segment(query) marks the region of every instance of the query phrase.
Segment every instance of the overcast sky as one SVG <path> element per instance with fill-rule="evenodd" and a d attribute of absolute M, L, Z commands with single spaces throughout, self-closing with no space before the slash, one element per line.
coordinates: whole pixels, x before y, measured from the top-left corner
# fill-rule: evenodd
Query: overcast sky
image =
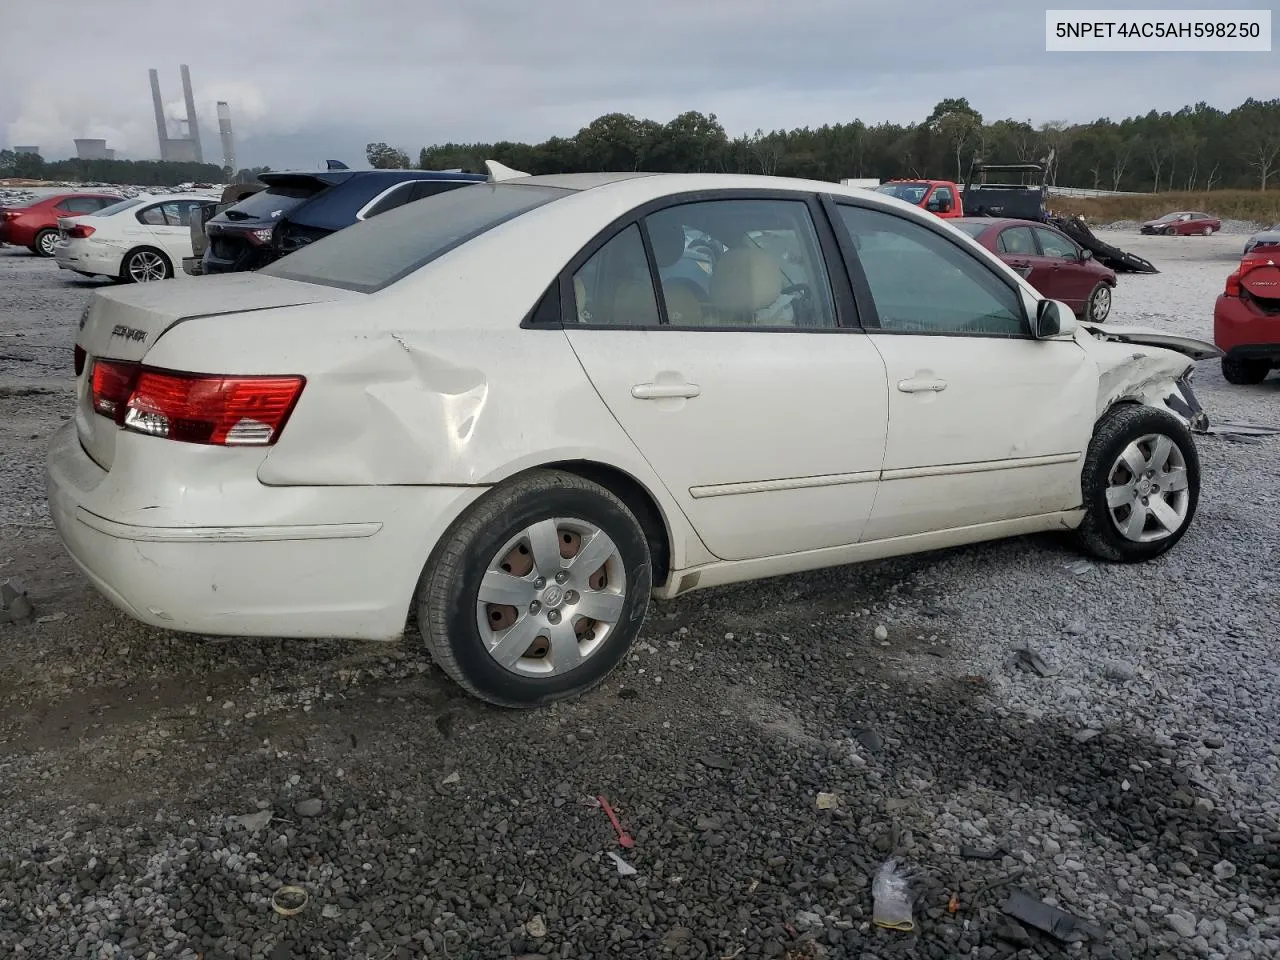
<path fill-rule="evenodd" d="M 158 150 L 147 70 L 155 67 L 173 117 L 184 117 L 178 64 L 190 64 L 206 159 L 218 161 L 214 102 L 229 101 L 238 142 L 238 166 L 314 167 L 331 158 L 362 166 L 365 142 L 382 139 L 415 155 L 421 146 L 446 141 L 540 140 L 571 134 L 601 113 L 620 111 L 662 121 L 688 109 L 717 114 L 729 134 L 849 121 L 919 121 L 943 97 L 964 96 L 987 120 L 1081 121 L 1177 108 L 1200 100 L 1227 109 L 1250 97 L 1280 96 L 1280 54 L 1073 54 L 1044 52 L 1044 5 L 1020 0 L 601 0 L 452 0 L 448 3 L 395 0 L 217 0 L 178 5 L 169 0 L 38 0 L 10 0 L 0 22 L 0 146 L 37 145 L 48 160 L 74 155 L 73 137 L 102 137 L 124 157 L 157 158 Z M 1222 3 L 1161 1 L 1164 8 L 1216 7 Z M 1055 2 L 1053 8 L 1094 8 L 1105 4 Z M 1257 0 L 1239 0 L 1230 6 L 1268 8 Z"/>

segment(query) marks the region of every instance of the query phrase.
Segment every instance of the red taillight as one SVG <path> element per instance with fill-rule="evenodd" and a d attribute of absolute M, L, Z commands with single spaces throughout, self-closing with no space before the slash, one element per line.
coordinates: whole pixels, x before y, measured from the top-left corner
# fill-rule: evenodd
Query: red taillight
<path fill-rule="evenodd" d="M 277 440 L 306 382 L 300 376 L 252 376 L 234 377 L 183 373 L 144 368 L 137 364 L 98 360 L 94 365 L 93 402 L 95 411 L 111 418 L 126 429 L 148 435 L 197 444 L 235 446 L 269 446 Z"/>
<path fill-rule="evenodd" d="M 83 372 L 86 360 L 86 351 L 77 344 L 74 348 L 74 371 L 77 379 Z"/>
<path fill-rule="evenodd" d="M 249 231 L 246 235 L 250 242 L 260 246 L 269 245 L 272 241 L 274 228 L 262 228 Z"/>
<path fill-rule="evenodd" d="M 1224 292 L 1225 296 L 1238 298 L 1241 294 L 1240 271 L 1238 270 L 1227 277 Z"/>
<path fill-rule="evenodd" d="M 74 239 L 86 239 L 95 232 L 95 228 L 87 225 L 73 225 L 68 232 L 68 237 Z"/>
<path fill-rule="evenodd" d="M 113 420 L 118 424 L 123 424 L 127 404 L 140 367 L 138 363 L 103 360 L 97 360 L 93 366 L 91 390 L 92 405 L 95 412 Z"/>

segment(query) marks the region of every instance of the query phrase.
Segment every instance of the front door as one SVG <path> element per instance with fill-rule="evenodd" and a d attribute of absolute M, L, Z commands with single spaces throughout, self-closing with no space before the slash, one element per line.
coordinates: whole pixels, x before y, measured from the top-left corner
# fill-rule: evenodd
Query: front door
<path fill-rule="evenodd" d="M 738 197 L 669 206 L 621 228 L 573 274 L 575 323 L 566 324 L 566 335 L 603 401 L 664 483 L 710 552 L 723 559 L 749 559 L 857 543 L 872 509 L 886 438 L 887 406 L 884 364 L 871 342 L 839 310 L 809 204 L 801 200 Z"/>
<path fill-rule="evenodd" d="M 850 235 L 858 264 L 854 278 L 874 304 L 874 316 L 862 315 L 887 367 L 890 425 L 880 490 L 863 539 L 876 540 L 1052 513 L 1079 506 L 1081 461 L 1090 437 L 1096 394 L 1096 372 L 1082 348 L 1071 339 L 1038 341 L 1030 337 L 1023 295 L 1014 282 L 940 232 L 891 213 L 840 203 L 837 218 Z"/>
<path fill-rule="evenodd" d="M 1082 249 L 1066 236 L 1044 227 L 1036 227 L 1035 234 L 1045 259 L 1052 264 L 1051 268 L 1056 277 L 1055 292 L 1047 295 L 1055 299 L 1062 300 L 1078 310 L 1082 308 L 1091 293 L 1097 278 L 1084 259 Z"/>

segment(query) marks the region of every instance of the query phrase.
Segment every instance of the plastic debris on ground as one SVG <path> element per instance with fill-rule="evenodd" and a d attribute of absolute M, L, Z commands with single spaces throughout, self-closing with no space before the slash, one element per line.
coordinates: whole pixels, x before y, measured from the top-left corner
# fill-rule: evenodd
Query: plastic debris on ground
<path fill-rule="evenodd" d="M 1013 891 L 1001 907 L 1002 912 L 1063 942 L 1074 942 L 1090 939 L 1102 942 L 1105 938 L 1105 932 L 1095 925 L 1058 908 L 1045 903 L 1024 891 Z"/>
<path fill-rule="evenodd" d="M 626 861 L 616 852 L 611 851 L 607 854 L 615 863 L 618 873 L 623 876 L 631 876 L 637 873 L 636 868 L 631 865 Z"/>
<path fill-rule="evenodd" d="M 872 886 L 873 902 L 873 921 L 877 927 L 901 931 L 912 931 L 915 925 L 912 914 L 913 897 L 910 891 L 909 876 L 903 867 L 894 857 L 884 863 L 874 878 Z"/>
<path fill-rule="evenodd" d="M 636 842 L 625 830 L 615 812 L 604 795 L 597 795 L 596 801 L 606 814 L 618 837 L 619 844 L 624 848 L 633 848 Z"/>
<path fill-rule="evenodd" d="M 1091 562 L 1082 559 L 1064 565 L 1064 569 L 1073 574 L 1079 576 L 1083 575 L 1093 570 L 1094 566 Z"/>
<path fill-rule="evenodd" d="M 0 582 L 0 621 L 19 622 L 31 618 L 34 614 L 34 607 L 28 596 L 25 586 L 19 579 L 11 578 Z"/>
<path fill-rule="evenodd" d="M 1034 650 L 1024 647 L 1015 651 L 1015 659 L 1018 666 L 1043 678 L 1053 677 L 1060 673 L 1060 668 L 1050 663 Z"/>

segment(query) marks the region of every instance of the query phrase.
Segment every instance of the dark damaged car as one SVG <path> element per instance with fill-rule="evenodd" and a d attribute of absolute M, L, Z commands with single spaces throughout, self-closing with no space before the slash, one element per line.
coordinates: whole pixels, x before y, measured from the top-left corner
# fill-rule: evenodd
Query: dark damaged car
<path fill-rule="evenodd" d="M 207 274 L 253 271 L 321 238 L 401 205 L 485 180 L 485 175 L 421 170 L 341 170 L 309 172 L 265 173 L 257 178 L 266 188 L 219 213 L 205 224 L 206 243 L 201 272 Z"/>

